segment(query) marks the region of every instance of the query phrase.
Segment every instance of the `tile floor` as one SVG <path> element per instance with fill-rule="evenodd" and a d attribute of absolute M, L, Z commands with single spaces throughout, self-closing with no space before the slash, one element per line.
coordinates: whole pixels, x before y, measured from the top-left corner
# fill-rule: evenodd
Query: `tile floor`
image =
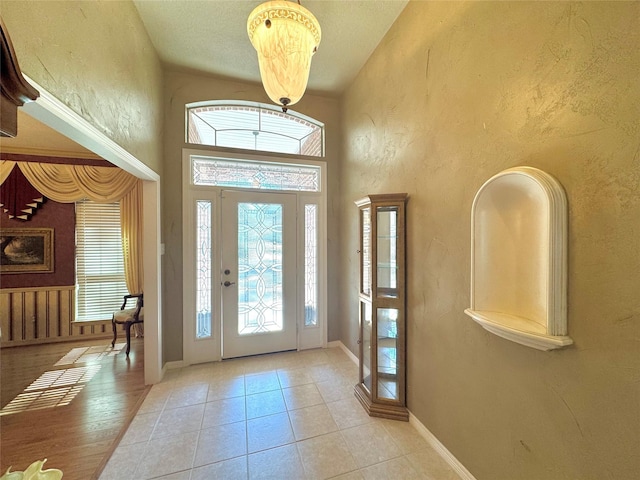
<path fill-rule="evenodd" d="M 371 479 L 414 479 L 459 480 L 457 475 L 409 423 L 369 417 L 354 396 L 353 388 L 357 380 L 357 366 L 339 347 L 320 350 L 282 353 L 193 366 L 168 371 L 162 383 L 154 385 L 101 475 L 99 480 L 122 479 L 206 480 L 219 479 L 266 479 L 291 480 L 336 478 L 344 480 Z"/>

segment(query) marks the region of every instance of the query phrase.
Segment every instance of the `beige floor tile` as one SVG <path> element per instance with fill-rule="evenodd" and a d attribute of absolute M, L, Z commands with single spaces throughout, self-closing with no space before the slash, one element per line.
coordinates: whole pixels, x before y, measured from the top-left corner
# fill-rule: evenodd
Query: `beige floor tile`
<path fill-rule="evenodd" d="M 207 398 L 207 402 L 223 399 L 237 397 L 244 397 L 245 393 L 244 375 L 237 376 L 237 375 L 227 377 L 223 377 L 212 380 L 209 386 Z"/>
<path fill-rule="evenodd" d="M 365 480 L 388 480 L 392 479 L 413 480 L 419 480 L 423 478 L 422 476 L 405 457 L 399 457 L 382 463 L 376 464 L 360 470 Z"/>
<path fill-rule="evenodd" d="M 196 431 L 200 430 L 202 422 L 205 404 L 200 404 L 172 409 L 165 409 L 160 416 L 151 437 L 153 439 L 159 438 L 165 436 L 180 434 L 192 431 Z"/>
<path fill-rule="evenodd" d="M 220 363 L 221 368 L 212 371 L 212 380 L 223 378 L 230 378 L 240 376 L 244 377 L 245 369 L 241 359 L 233 359 L 231 360 L 225 360 Z"/>
<path fill-rule="evenodd" d="M 428 449 L 406 455 L 407 459 L 412 465 L 422 476 L 422 478 L 430 480 L 460 480 L 459 476 L 434 449 L 428 447 Z"/>
<path fill-rule="evenodd" d="M 402 454 L 407 454 L 420 451 L 431 448 L 425 439 L 409 422 L 406 422 L 384 419 L 377 420 L 382 424 L 400 448 Z"/>
<path fill-rule="evenodd" d="M 231 373 L 231 369 L 227 368 L 228 364 L 226 361 L 217 361 L 207 364 L 210 366 L 209 371 L 209 381 L 210 381 L 221 376 L 225 376 Z"/>
<path fill-rule="evenodd" d="M 245 383 L 246 395 L 249 395 L 266 392 L 280 389 L 280 385 L 276 371 L 270 371 L 249 375 L 245 375 Z"/>
<path fill-rule="evenodd" d="M 335 380 L 341 373 L 332 365 L 327 363 L 310 366 L 311 367 L 306 367 L 309 374 L 313 380 L 317 383 Z"/>
<path fill-rule="evenodd" d="M 131 455 L 132 448 L 136 451 L 144 451 L 147 442 L 138 444 L 117 447 L 108 461 L 99 478 L 99 480 L 119 480 L 132 477 L 137 467 L 138 461 L 137 455 Z"/>
<path fill-rule="evenodd" d="M 143 414 L 162 411 L 172 391 L 173 387 L 171 383 L 162 383 L 153 386 L 145 398 L 137 414 Z"/>
<path fill-rule="evenodd" d="M 263 373 L 266 373 L 277 370 L 278 366 L 278 361 L 274 357 L 276 355 L 261 355 L 254 357 L 247 357 L 242 359 L 245 375 L 251 375 Z"/>
<path fill-rule="evenodd" d="M 162 380 L 159 384 L 166 384 L 170 383 L 175 382 L 176 379 L 179 378 L 182 369 L 169 369 L 164 375 Z"/>
<path fill-rule="evenodd" d="M 276 370 L 285 369 L 291 369 L 300 368 L 300 361 L 299 357 L 300 353 L 295 351 L 289 352 L 283 352 L 275 355 L 273 365 Z"/>
<path fill-rule="evenodd" d="M 280 383 L 282 389 L 286 388 L 307 384 L 313 383 L 313 380 L 304 368 L 294 368 L 290 369 L 279 369 L 277 372 Z"/>
<path fill-rule="evenodd" d="M 125 478 L 134 478 L 137 480 L 147 479 L 182 471 L 191 468 L 199 432 L 195 431 L 182 434 L 162 437 L 148 442 L 143 450 L 136 451 L 134 456 L 137 462 L 137 468 L 134 475 L 122 477 Z M 133 450 L 129 450 L 130 455 Z"/>
<path fill-rule="evenodd" d="M 288 444 L 295 441 L 294 435 L 291 427 L 288 415 L 284 413 L 277 414 L 253 419 L 247 421 L 247 441 L 249 454 L 260 451 Z"/>
<path fill-rule="evenodd" d="M 205 403 L 204 414 L 201 428 L 208 428 L 214 426 L 242 421 L 246 420 L 245 401 L 244 397 L 236 397 Z"/>
<path fill-rule="evenodd" d="M 253 395 L 246 395 L 246 411 L 247 419 L 249 419 L 285 412 L 286 408 L 281 391 L 279 389 L 273 391 L 265 392 Z"/>
<path fill-rule="evenodd" d="M 239 422 L 232 424 L 222 425 L 201 430 L 197 446 L 194 466 L 201 466 L 229 459 L 240 456 L 246 455 L 247 451 L 246 436 L 246 422 Z"/>
<path fill-rule="evenodd" d="M 396 444 L 380 422 L 373 422 L 367 424 L 343 430 L 341 432 L 351 452 L 359 467 L 362 468 L 401 456 L 400 448 Z"/>
<path fill-rule="evenodd" d="M 358 377 L 359 373 L 357 364 L 353 364 L 353 363 L 349 361 L 347 362 L 342 362 L 334 364 L 334 366 L 343 378 L 349 383 L 355 385 L 358 381 Z"/>
<path fill-rule="evenodd" d="M 345 474 L 333 477 L 332 478 L 331 480 L 364 480 L 364 478 L 360 470 L 355 471 L 351 472 Z M 387 480 L 391 480 L 393 479 L 389 479 Z M 401 479 L 396 479 L 399 480 Z"/>
<path fill-rule="evenodd" d="M 209 375 L 214 368 L 217 362 L 208 362 L 206 363 L 200 363 L 181 368 L 181 378 L 186 377 L 197 378 L 201 378 L 205 375 Z"/>
<path fill-rule="evenodd" d="M 345 429 L 372 422 L 373 418 L 369 416 L 355 396 L 346 398 L 332 402 L 326 404 L 333 418 L 339 429 Z"/>
<path fill-rule="evenodd" d="M 333 419 L 326 405 L 323 404 L 290 411 L 289 415 L 296 440 L 302 440 L 313 437 L 336 431 L 338 428 Z"/>
<path fill-rule="evenodd" d="M 205 385 L 209 383 L 212 379 L 212 375 L 211 371 L 207 372 L 201 371 L 196 372 L 191 372 L 186 374 L 184 373 L 177 378 L 174 383 L 176 390 L 185 387 L 199 385 Z"/>
<path fill-rule="evenodd" d="M 354 363 L 349 356 L 341 349 L 343 348 L 335 347 L 325 349 L 326 355 L 330 363 L 348 362 L 352 364 Z"/>
<path fill-rule="evenodd" d="M 156 477 L 156 480 L 190 480 L 191 474 L 191 470 L 186 470 L 184 471 L 175 473 L 164 476 L 158 477 Z"/>
<path fill-rule="evenodd" d="M 197 404 L 205 403 L 207 399 L 207 395 L 209 386 L 208 383 L 197 383 L 190 385 L 176 386 L 173 390 L 164 408 L 177 408 Z"/>
<path fill-rule="evenodd" d="M 367 479 L 406 480 L 418 478 L 432 480 L 459 480 L 458 475 L 409 423 L 369 417 L 355 397 L 353 388 L 357 382 L 358 368 L 340 348 L 292 352 L 218 362 L 168 371 L 163 381 L 152 388 L 125 435 L 101 474 L 100 480 L 144 479 L 149 478 L 169 480 L 242 480 L 262 478 L 293 480 L 331 478 L 335 480 L 363 480 Z"/>
<path fill-rule="evenodd" d="M 317 405 L 324 403 L 323 397 L 320 394 L 315 384 L 311 383 L 312 384 L 300 385 L 282 390 L 287 409 L 292 410 Z"/>
<path fill-rule="evenodd" d="M 329 357 L 324 349 L 319 348 L 317 349 L 307 350 L 299 352 L 299 357 L 304 366 L 311 367 L 316 365 L 329 364 Z"/>
<path fill-rule="evenodd" d="M 241 456 L 235 458 L 199 467 L 193 469 L 190 480 L 213 480 L 217 479 L 224 480 L 244 480 L 248 478 L 247 473 L 247 456 Z"/>
<path fill-rule="evenodd" d="M 332 433 L 312 438 L 297 443 L 298 451 L 308 479 L 325 479 L 357 470 L 357 465 L 346 444 L 339 432 Z"/>
<path fill-rule="evenodd" d="M 136 443 L 148 441 L 151 437 L 153 431 L 160 416 L 160 411 L 154 412 L 143 414 L 137 414 L 130 424 L 125 434 L 119 444 L 120 446 L 124 446 Z"/>
<path fill-rule="evenodd" d="M 316 385 L 325 402 L 327 403 L 347 398 L 354 398 L 354 389 L 355 383 L 351 383 L 339 376 L 336 377 L 331 379 L 316 383 Z"/>
<path fill-rule="evenodd" d="M 305 472 L 295 444 L 291 444 L 248 455 L 249 473 L 249 480 L 302 480 L 306 478 Z"/>

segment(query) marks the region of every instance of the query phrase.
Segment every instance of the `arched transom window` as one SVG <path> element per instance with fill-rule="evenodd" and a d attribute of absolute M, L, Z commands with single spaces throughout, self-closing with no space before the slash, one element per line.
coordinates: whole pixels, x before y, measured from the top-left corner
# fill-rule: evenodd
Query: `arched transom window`
<path fill-rule="evenodd" d="M 291 111 L 284 113 L 268 105 L 248 102 L 215 101 L 203 103 L 187 104 L 187 143 L 231 148 L 320 157 L 324 156 L 324 125 L 313 119 Z"/>

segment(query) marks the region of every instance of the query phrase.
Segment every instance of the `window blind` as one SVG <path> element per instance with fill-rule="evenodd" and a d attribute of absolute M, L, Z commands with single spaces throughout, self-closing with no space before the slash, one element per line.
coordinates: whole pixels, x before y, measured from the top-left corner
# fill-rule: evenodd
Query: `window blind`
<path fill-rule="evenodd" d="M 126 285 L 122 248 L 119 203 L 98 203 L 90 201 L 76 202 L 76 254 L 77 308 L 76 321 L 103 320 L 110 319 L 114 311 L 121 307 L 124 295 L 128 293 Z"/>

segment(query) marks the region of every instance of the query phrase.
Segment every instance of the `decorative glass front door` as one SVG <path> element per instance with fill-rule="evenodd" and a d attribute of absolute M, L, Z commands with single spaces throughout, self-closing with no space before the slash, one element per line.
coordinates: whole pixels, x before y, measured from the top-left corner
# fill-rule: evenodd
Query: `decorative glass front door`
<path fill-rule="evenodd" d="M 326 199 L 321 190 L 324 178 L 322 165 L 309 162 L 294 164 L 254 158 L 240 159 L 207 156 L 202 152 L 184 150 L 183 155 L 183 220 L 183 360 L 185 365 L 214 361 L 221 359 L 287 350 L 317 348 L 326 345 Z"/>
<path fill-rule="evenodd" d="M 228 358 L 294 349 L 296 345 L 296 195 L 233 191 L 222 191 L 222 239 L 221 272 L 223 337 L 222 346 L 222 358 Z"/>

